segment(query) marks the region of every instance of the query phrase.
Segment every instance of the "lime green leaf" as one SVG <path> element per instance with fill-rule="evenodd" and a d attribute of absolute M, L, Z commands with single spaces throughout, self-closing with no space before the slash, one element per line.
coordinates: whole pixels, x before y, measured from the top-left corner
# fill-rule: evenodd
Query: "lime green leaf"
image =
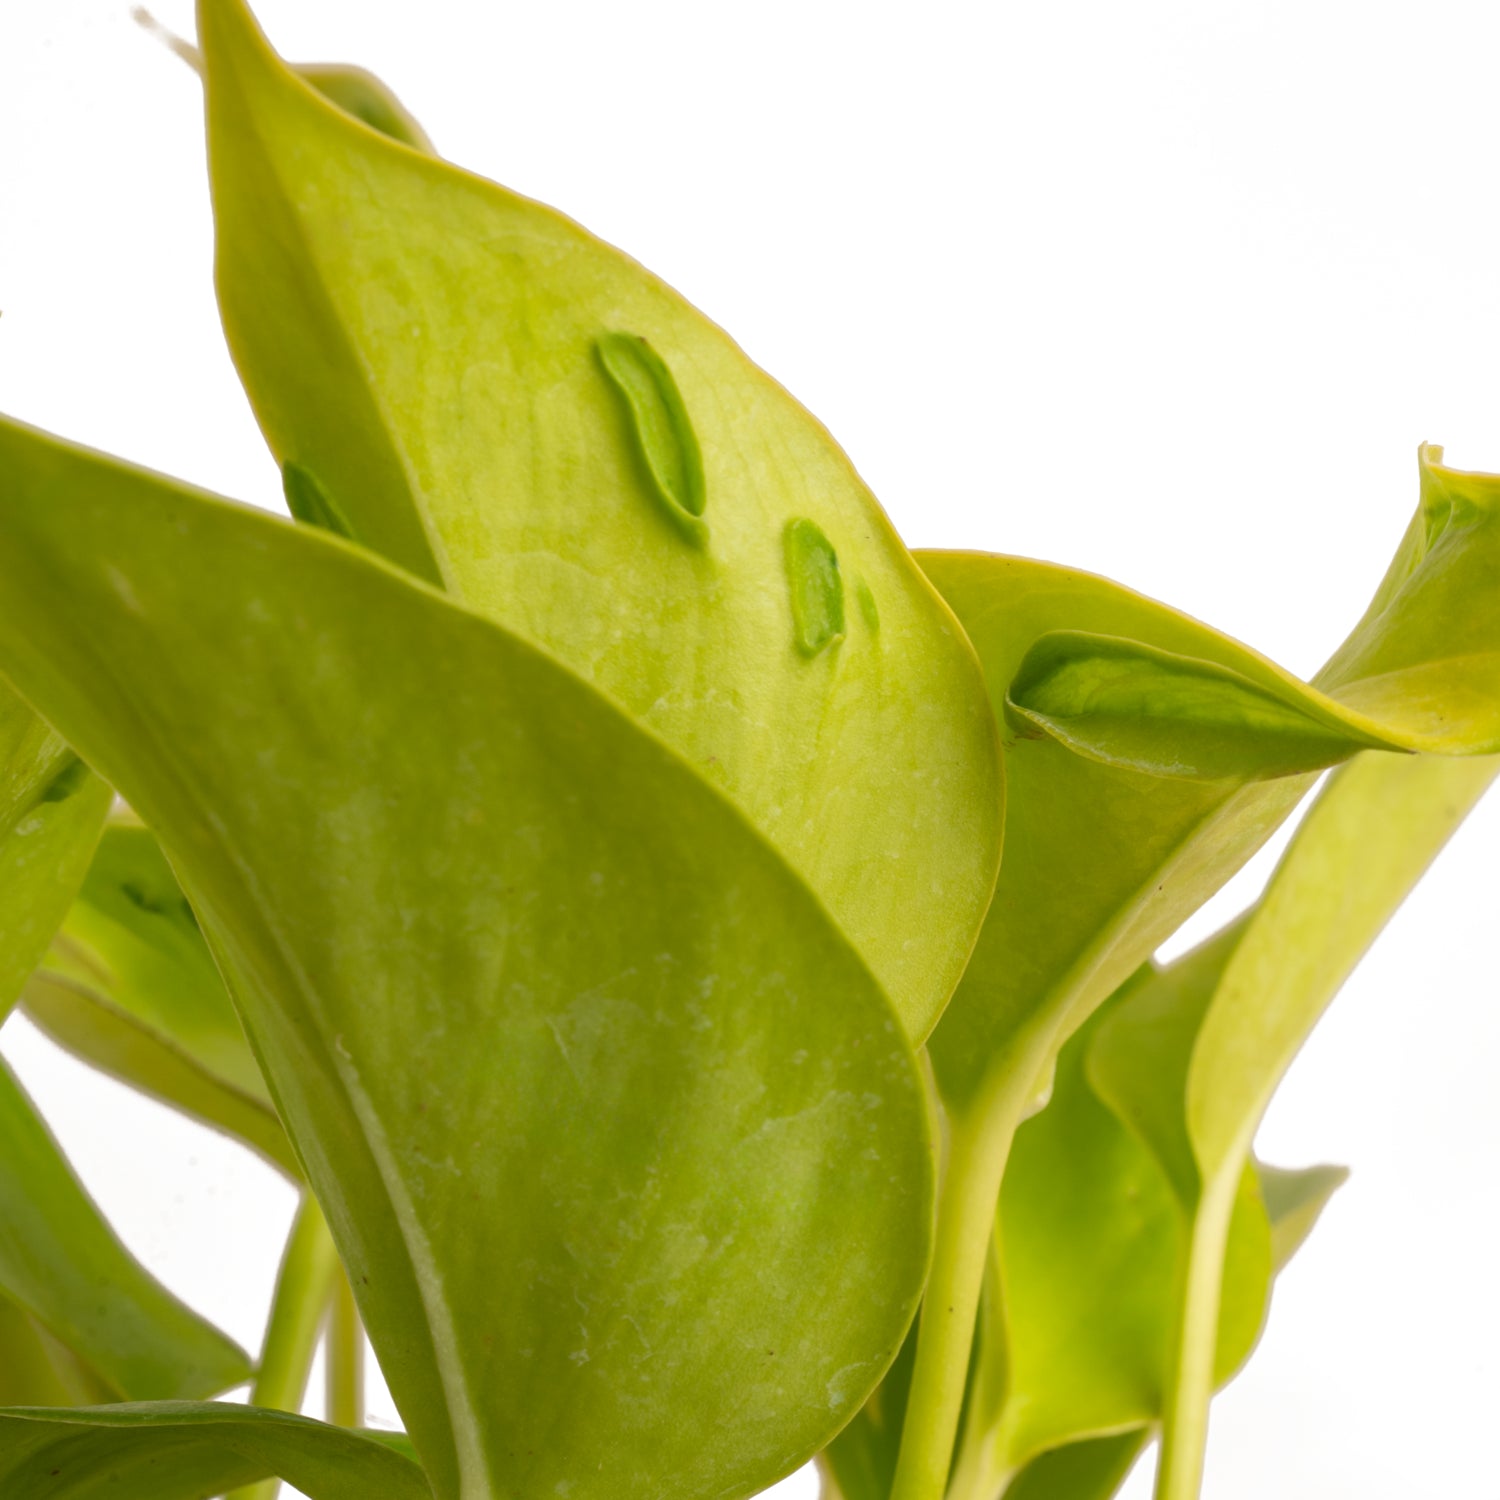
<path fill-rule="evenodd" d="M 1085 1061 L 1101 1020 L 1098 1015 L 1062 1050 L 1050 1104 L 1019 1130 L 1001 1194 L 992 1271 L 978 1343 L 985 1352 L 974 1384 L 954 1492 L 966 1498 L 995 1493 L 1040 1454 L 1084 1439 L 1152 1424 L 1160 1418 L 1185 1245 L 1184 1215 L 1162 1164 L 1093 1092 L 1085 1076 Z M 1244 1175 L 1223 1270 L 1225 1289 L 1219 1333 L 1218 1378 L 1224 1380 L 1246 1356 L 1263 1322 L 1271 1268 L 1271 1233 L 1253 1173 Z"/>
<path fill-rule="evenodd" d="M 335 105 L 368 126 L 396 140 L 430 153 L 434 149 L 424 130 L 389 87 L 375 75 L 362 68 L 346 64 L 307 64 L 295 66 L 295 72 Z M 204 72 L 203 57 L 198 48 L 163 25 L 144 8 L 137 5 L 132 11 L 133 19 L 201 76 Z"/>
<path fill-rule="evenodd" d="M 33 1315 L 7 1297 L 0 1295 L 0 1405 L 72 1406 L 108 1402 L 118 1394 L 48 1330 Z"/>
<path fill-rule="evenodd" d="M 56 1042 L 100 1070 L 245 1143 L 295 1178 L 301 1173 L 197 921 L 152 833 L 128 812 L 111 816 L 79 895 L 45 959 L 27 983 L 22 1000 L 27 1016 Z"/>
<path fill-rule="evenodd" d="M 201 0 L 220 298 L 228 341 L 273 454 L 313 473 L 364 543 L 539 645 L 615 699 L 729 793 L 817 893 L 891 995 L 913 1038 L 928 1033 L 962 972 L 994 886 L 1002 793 L 993 719 L 969 645 L 828 433 L 714 326 L 636 264 L 552 211 L 363 129 L 322 100 L 274 55 L 241 0 Z M 881 628 L 845 635 L 829 567 L 787 576 L 787 523 L 816 528 L 826 560 L 863 584 Z"/>
<path fill-rule="evenodd" d="M 1163 1494 L 1173 1499 L 1197 1493 L 1212 1385 L 1205 1331 L 1218 1319 L 1227 1294 L 1221 1267 L 1231 1228 L 1236 1186 L 1251 1169 L 1250 1144 L 1272 1094 L 1296 1052 L 1344 980 L 1417 879 L 1500 769 L 1497 758 L 1452 759 L 1365 754 L 1337 772 L 1312 807 L 1254 911 L 1218 938 L 1131 989 L 1102 1023 L 1088 1060 L 1094 1086 L 1163 1164 L 1189 1222 L 1190 1247 L 1180 1288 L 1163 1450 Z M 1280 1225 L 1272 1243 L 1277 1260 L 1290 1253 L 1339 1179 L 1327 1168 L 1319 1177 L 1273 1184 Z"/>
<path fill-rule="evenodd" d="M 209 498 L 1 422 L 0 663 L 157 829 L 203 924 L 339 1248 L 396 1402 L 439 1496 L 656 1494 L 660 1497 L 747 1492 L 778 1478 L 823 1446 L 865 1399 L 900 1346 L 924 1278 L 931 1232 L 932 1156 L 922 1079 L 891 1005 L 813 895 L 731 804 L 602 695 L 519 639 L 339 539 Z"/>
<path fill-rule="evenodd" d="M 390 88 L 374 74 L 360 67 L 344 64 L 304 64 L 296 67 L 297 74 L 348 115 L 388 137 L 423 152 L 434 154 L 432 143 L 419 123 Z"/>
<path fill-rule="evenodd" d="M 267 1477 L 281 1478 L 315 1500 L 432 1500 L 420 1467 L 387 1445 L 367 1436 L 288 1414 L 221 1403 L 160 1402 L 65 1410 L 14 1408 L 0 1410 L 0 1490 L 11 1500 L 169 1500 L 201 1500 Z"/>
<path fill-rule="evenodd" d="M 10 1011 L 27 977 L 52 938 L 86 870 L 111 798 L 110 789 L 89 771 L 60 739 L 0 680 L 0 914 L 0 1021 Z"/>
<path fill-rule="evenodd" d="M 1196 1157 L 1205 1177 L 1239 1168 L 1271 1095 L 1306 1036 L 1371 942 L 1500 770 L 1500 759 L 1396 758 L 1367 754 L 1340 771 L 1306 817 L 1225 969 L 1199 1033 L 1187 1085 L 1187 1119 Z"/>
<path fill-rule="evenodd" d="M 867 1402 L 818 1458 L 823 1494 L 847 1500 L 887 1500 L 897 1462 L 916 1347 L 915 1328 L 906 1338 L 894 1363 Z"/>
<path fill-rule="evenodd" d="M 1383 732 L 1292 678 L 1270 689 L 1225 666 L 1154 649 L 1144 643 L 1078 632 L 1045 634 L 1029 651 L 1012 683 L 1006 710 L 1019 733 L 1042 729 L 1076 752 L 1107 763 L 1160 776 L 1253 780 L 1319 770 L 1340 762 L 1360 748 L 1410 749 L 1397 734 Z"/>
<path fill-rule="evenodd" d="M 1243 786 L 1155 776 L 1076 755 L 1053 737 L 1011 739 L 1007 749 L 1006 857 L 990 913 L 968 970 L 929 1045 L 944 1096 L 954 1108 L 968 1110 L 1022 1052 L 1042 1070 L 1064 1038 L 1260 846 L 1310 786 L 1307 775 Z M 997 713 L 1029 649 L 1050 632 L 1070 628 L 1134 641 L 1185 656 L 1231 662 L 1252 654 L 1201 624 L 1105 579 L 1047 564 L 978 554 L 922 553 L 920 561 L 958 615 L 980 655 Z"/>
<path fill-rule="evenodd" d="M 1335 1191 L 1349 1179 L 1348 1169 L 1341 1166 L 1323 1165 L 1302 1169 L 1283 1169 L 1257 1161 L 1255 1167 L 1271 1228 L 1272 1264 L 1277 1272 L 1288 1263 L 1312 1231 Z"/>
<path fill-rule="evenodd" d="M 249 1362 L 240 1349 L 178 1301 L 140 1266 L 121 1244 L 73 1174 L 61 1152 L 11 1073 L 0 1063 L 0 1292 L 28 1313 L 121 1398 L 160 1399 L 206 1395 L 241 1382 L 249 1375 Z"/>
<path fill-rule="evenodd" d="M 1109 1500 L 1124 1482 L 1148 1441 L 1148 1434 L 1141 1429 L 1081 1442 L 1043 1454 L 1029 1465 L 1005 1492 L 1004 1500 Z"/>
<path fill-rule="evenodd" d="M 1032 645 L 1011 686 L 1008 711 L 1023 733 L 1047 732 L 1084 755 L 1159 775 L 1246 779 L 1294 774 L 1337 764 L 1359 749 L 1379 748 L 1463 755 L 1500 752 L 1500 610 L 1474 606 L 1500 590 L 1500 478 L 1444 468 L 1439 448 L 1424 446 L 1419 455 L 1421 498 L 1417 516 L 1368 613 L 1312 687 L 1245 651 L 1232 658 L 1201 659 L 1139 641 L 1069 630 L 1048 634 Z"/>

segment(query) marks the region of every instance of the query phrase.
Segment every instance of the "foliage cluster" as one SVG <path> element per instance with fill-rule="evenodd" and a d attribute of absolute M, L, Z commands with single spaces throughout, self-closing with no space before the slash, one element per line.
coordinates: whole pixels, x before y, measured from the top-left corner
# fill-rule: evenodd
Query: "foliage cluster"
<path fill-rule="evenodd" d="M 1160 1443 L 1160 1500 L 1198 1494 L 1211 1396 L 1251 1354 L 1273 1286 L 1343 1175 L 1265 1165 L 1251 1148 L 1287 1064 L 1375 935 L 1500 768 L 1500 482 L 1420 453 L 1420 505 L 1366 614 L 1311 683 L 1194 620 L 1094 575 L 1006 556 L 908 552 L 827 432 L 668 287 L 561 216 L 447 164 L 395 98 L 359 69 L 283 64 L 241 0 L 200 0 L 200 36 L 223 327 L 284 483 L 291 524 L 0 418 L 0 818 L 0 998 L 84 1060 L 246 1144 L 304 1189 L 263 1349 L 253 1361 L 132 1260 L 79 1184 L 17 1080 L 0 1066 L 0 1482 L 6 1499 L 187 1500 L 294 1485 L 316 1500 L 721 1500 L 753 1494 L 817 1454 L 830 1494 L 852 1500 L 1105 1500 L 1146 1445 Z M 1257 905 L 1171 965 L 1151 957 L 1330 772 Z M 359 1431 L 363 1326 L 407 1428 L 401 1438 Z M 332 1377 L 329 1424 L 294 1416 L 326 1320 Z M 251 1380 L 250 1407 L 204 1399 Z"/>

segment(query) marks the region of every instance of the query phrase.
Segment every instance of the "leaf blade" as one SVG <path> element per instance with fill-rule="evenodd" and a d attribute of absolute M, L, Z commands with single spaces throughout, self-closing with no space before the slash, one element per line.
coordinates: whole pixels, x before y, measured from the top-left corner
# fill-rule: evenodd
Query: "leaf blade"
<path fill-rule="evenodd" d="M 227 1404 L 162 1402 L 62 1410 L 17 1408 L 0 1409 L 0 1477 L 13 1500 L 203 1500 L 243 1484 L 270 1477 L 283 1479 L 315 1500 L 432 1500 L 420 1467 L 389 1446 L 355 1433 L 284 1413 Z"/>
<path fill-rule="evenodd" d="M 201 6 L 223 321 L 272 452 L 314 470 L 372 547 L 406 562 L 379 534 L 396 510 L 428 539 L 434 563 L 421 574 L 536 643 L 615 698 L 728 791 L 816 890 L 894 998 L 914 1039 L 927 1034 L 961 973 L 994 885 L 1003 790 L 992 718 L 968 644 L 829 435 L 702 316 L 639 267 L 552 211 L 361 130 L 315 97 L 276 57 L 239 0 L 205 0 Z M 865 583 L 880 623 L 812 655 L 802 650 L 783 564 L 782 532 L 797 517 L 817 525 L 846 569 Z M 656 377 L 638 382 L 630 411 L 597 356 L 600 338 L 624 337 L 622 347 L 649 348 Z M 707 542 L 692 511 L 706 493 Z M 655 438 L 641 451 L 641 411 Z"/>
<path fill-rule="evenodd" d="M 931 1237 L 933 1167 L 926 1104 L 915 1060 L 885 996 L 813 896 L 732 805 L 600 695 L 524 643 L 344 542 L 206 497 L 0 422 L 0 462 L 8 472 L 0 576 L 9 604 L 0 632 L 4 666 L 95 754 L 170 849 L 333 1230 L 398 1404 L 439 1495 L 485 1495 L 489 1486 L 644 1485 L 664 1494 L 757 1487 L 788 1471 L 831 1437 L 894 1356 L 919 1294 Z M 542 1411 L 550 1436 L 523 1460 L 511 1453 Z M 593 1308 L 579 1344 L 578 1298 Z"/>

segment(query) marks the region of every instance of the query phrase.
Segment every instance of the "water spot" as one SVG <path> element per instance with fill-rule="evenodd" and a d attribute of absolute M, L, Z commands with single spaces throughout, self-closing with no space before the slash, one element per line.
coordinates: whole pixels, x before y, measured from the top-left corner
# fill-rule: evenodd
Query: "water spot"
<path fill-rule="evenodd" d="M 283 466 L 282 474 L 284 494 L 291 514 L 299 522 L 321 528 L 351 541 L 358 540 L 345 514 L 312 472 L 297 462 L 289 460 Z"/>
<path fill-rule="evenodd" d="M 873 593 L 865 579 L 859 579 L 855 587 L 855 595 L 861 614 L 868 629 L 872 635 L 878 634 L 880 623 L 878 607 Z"/>
<path fill-rule="evenodd" d="M 820 527 L 810 519 L 800 518 L 787 523 L 784 533 L 784 558 L 789 583 L 797 649 L 808 658 L 814 657 L 843 636 L 845 627 L 842 583 L 835 551 Z"/>
<path fill-rule="evenodd" d="M 57 803 L 67 800 L 86 785 L 89 775 L 88 769 L 84 762 L 76 756 L 72 756 L 47 785 L 38 801 L 42 803 Z"/>
<path fill-rule="evenodd" d="M 609 332 L 598 339 L 596 347 L 606 373 L 627 404 L 641 453 L 656 491 L 671 516 L 695 536 L 705 530 L 706 486 L 700 447 L 678 387 L 667 365 L 642 336 Z"/>

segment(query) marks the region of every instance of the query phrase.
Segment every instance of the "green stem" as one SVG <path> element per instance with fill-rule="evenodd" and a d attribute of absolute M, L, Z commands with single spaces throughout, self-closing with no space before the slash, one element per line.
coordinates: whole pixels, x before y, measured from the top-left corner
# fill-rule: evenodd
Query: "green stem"
<path fill-rule="evenodd" d="M 251 1405 L 293 1412 L 300 1410 L 312 1361 L 340 1262 L 323 1216 L 311 1192 L 305 1192 L 289 1237 L 278 1276 L 258 1371 L 251 1392 Z M 227 1500 L 274 1500 L 281 1482 L 272 1478 L 235 1490 Z"/>
<path fill-rule="evenodd" d="M 1015 1132 L 1025 1115 L 1048 1047 L 1033 1039 L 1028 1046 L 1020 1039 L 991 1075 L 993 1082 L 970 1108 L 950 1120 L 947 1168 L 941 1189 L 934 1257 L 920 1316 L 917 1352 L 891 1500 L 941 1500 L 946 1490 L 962 1407 L 985 1267 L 994 1230 L 1000 1187 Z"/>
<path fill-rule="evenodd" d="M 1181 1312 L 1167 1380 L 1160 1454 L 1154 1500 L 1198 1500 L 1204 1470 L 1210 1405 L 1214 1388 L 1223 1272 L 1238 1178 L 1222 1172 L 1205 1185 L 1194 1216 L 1182 1284 Z"/>
<path fill-rule="evenodd" d="M 993 1332 L 1003 1338 L 997 1326 L 1004 1314 L 998 1239 L 998 1217 L 987 1262 L 979 1315 L 986 1318 L 980 1337 L 979 1363 L 947 1491 L 947 1500 L 990 1500 L 1002 1496 L 1019 1470 L 1010 1460 L 1012 1448 L 1009 1418 L 1012 1409 L 1004 1402 L 1004 1379 L 994 1379 L 996 1363 L 986 1358 L 981 1342 Z M 994 1316 L 985 1316 L 986 1306 L 994 1308 Z M 995 1412 L 1003 1413 L 997 1425 L 993 1418 Z"/>
<path fill-rule="evenodd" d="M 347 1276 L 340 1267 L 333 1289 L 326 1348 L 326 1364 L 327 1420 L 332 1424 L 348 1428 L 363 1427 L 365 1418 L 364 1364 L 364 1331 Z"/>

